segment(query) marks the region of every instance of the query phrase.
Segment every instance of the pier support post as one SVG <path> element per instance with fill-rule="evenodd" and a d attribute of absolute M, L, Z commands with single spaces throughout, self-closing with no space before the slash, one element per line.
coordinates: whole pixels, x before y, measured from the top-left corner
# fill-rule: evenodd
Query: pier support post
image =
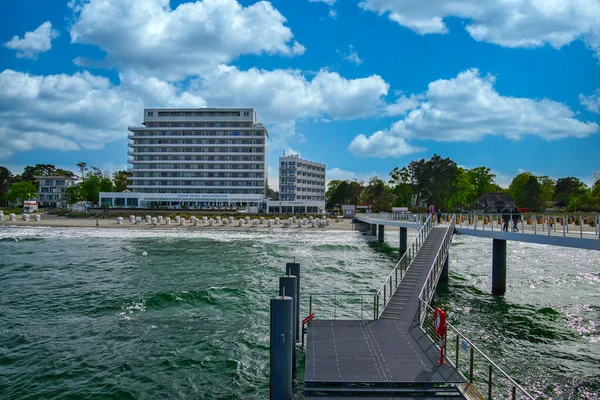
<path fill-rule="evenodd" d="M 298 303 L 297 292 L 297 277 L 289 275 L 288 276 L 279 277 L 279 291 L 281 296 L 291 297 L 293 303 L 291 320 L 292 318 L 292 336 L 290 337 L 288 345 L 290 346 L 292 355 L 292 376 L 295 377 L 296 369 L 296 343 L 295 336 L 296 326 L 299 320 L 295 319 L 296 311 L 296 304 Z"/>
<path fill-rule="evenodd" d="M 301 295 L 300 272 L 300 263 L 286 263 L 286 275 L 296 276 L 297 289 L 296 294 L 297 292 L 297 299 L 295 313 L 294 318 L 296 330 L 296 342 L 300 341 L 300 307 Z"/>
<path fill-rule="evenodd" d="M 292 297 L 283 296 L 272 298 L 270 302 L 270 400 L 276 400 L 281 399 L 288 400 L 292 400 L 292 353 L 290 343 L 294 343 L 292 329 L 293 301 Z"/>
<path fill-rule="evenodd" d="M 443 270 L 442 268 L 441 274 L 439 280 L 441 282 L 447 282 L 449 279 L 449 254 L 448 254 L 444 263 Z"/>
<path fill-rule="evenodd" d="M 385 229 L 385 225 L 378 225 L 378 241 L 379 243 L 383 243 L 384 241 Z"/>
<path fill-rule="evenodd" d="M 377 225 L 375 224 L 371 224 L 371 234 L 372 236 L 376 236 L 377 234 Z"/>
<path fill-rule="evenodd" d="M 399 251 L 401 257 L 407 250 L 407 228 L 403 227 L 399 227 Z"/>
<path fill-rule="evenodd" d="M 493 239 L 492 266 L 492 295 L 504 295 L 506 291 L 506 261 L 507 257 L 506 252 L 507 245 L 506 240 L 498 239 Z"/>

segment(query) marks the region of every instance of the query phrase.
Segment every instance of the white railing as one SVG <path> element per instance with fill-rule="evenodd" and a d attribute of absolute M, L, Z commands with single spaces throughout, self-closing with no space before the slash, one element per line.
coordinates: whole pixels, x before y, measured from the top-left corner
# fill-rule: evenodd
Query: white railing
<path fill-rule="evenodd" d="M 556 213 L 552 214 L 516 214 L 508 213 L 504 214 L 494 213 L 469 213 L 456 215 L 456 226 L 459 228 L 486 231 L 502 231 L 525 234 L 529 234 L 551 236 L 570 237 L 586 239 L 596 239 L 600 240 L 600 231 L 598 224 L 600 218 L 600 214 L 560 214 Z"/>

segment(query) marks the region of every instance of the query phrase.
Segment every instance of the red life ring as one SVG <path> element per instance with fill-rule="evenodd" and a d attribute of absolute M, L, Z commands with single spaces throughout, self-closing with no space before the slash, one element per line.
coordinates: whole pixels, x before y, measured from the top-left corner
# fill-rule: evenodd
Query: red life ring
<path fill-rule="evenodd" d="M 439 336 L 443 338 L 445 336 L 446 330 L 446 314 L 444 310 L 440 309 L 437 307 L 435 307 L 433 316 L 434 318 L 434 329 L 435 331 L 438 335 Z"/>

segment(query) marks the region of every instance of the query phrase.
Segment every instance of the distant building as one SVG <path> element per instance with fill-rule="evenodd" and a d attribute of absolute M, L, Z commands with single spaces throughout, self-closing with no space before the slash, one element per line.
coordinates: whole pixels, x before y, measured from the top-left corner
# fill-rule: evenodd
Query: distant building
<path fill-rule="evenodd" d="M 259 122 L 256 112 L 251 108 L 201 108 L 197 109 L 145 109 L 143 126 L 130 126 L 129 159 L 132 183 L 127 187 L 134 192 L 100 193 L 101 205 L 111 207 L 132 207 L 191 208 L 198 209 L 246 207 L 257 210 L 262 207 L 266 193 L 267 177 L 267 144 L 268 132 L 265 126 Z"/>
<path fill-rule="evenodd" d="M 505 193 L 486 193 L 475 200 L 471 207 L 473 210 L 477 211 L 497 213 L 501 213 L 505 208 L 511 209 L 516 206 L 514 199 Z"/>
<path fill-rule="evenodd" d="M 267 201 L 267 211 L 270 213 L 283 213 L 287 214 L 292 213 L 318 213 L 325 210 L 325 199 L 326 165 L 319 163 L 302 159 L 297 155 L 284 156 L 279 158 L 279 201 Z"/>
<path fill-rule="evenodd" d="M 69 202 L 67 196 L 67 188 L 74 185 L 77 181 L 77 178 L 73 178 L 62 176 L 35 176 L 36 179 L 39 185 L 38 187 L 37 200 L 39 207 L 65 208 L 69 208 Z"/>

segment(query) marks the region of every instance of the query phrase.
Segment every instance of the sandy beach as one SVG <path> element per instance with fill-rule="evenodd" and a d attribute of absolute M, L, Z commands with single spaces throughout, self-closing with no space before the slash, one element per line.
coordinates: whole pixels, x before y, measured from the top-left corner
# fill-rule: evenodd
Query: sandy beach
<path fill-rule="evenodd" d="M 156 226 L 146 222 L 145 215 L 139 214 L 143 221 L 142 224 L 131 223 L 128 218 L 124 219 L 122 224 L 117 224 L 117 217 L 107 218 L 71 218 L 47 214 L 41 214 L 41 221 L 33 221 L 33 215 L 29 221 L 23 221 L 21 215 L 17 215 L 17 221 L 9 221 L 9 215 L 5 215 L 3 221 L 0 221 L 0 227 L 7 226 L 53 227 L 107 228 L 130 229 L 206 229 L 217 230 L 248 229 L 252 230 L 259 229 L 283 229 L 290 230 L 295 229 L 324 231 L 322 230 L 347 231 L 353 230 L 353 226 L 350 219 L 339 218 L 337 223 L 335 218 L 332 218 L 329 226 L 313 227 L 309 223 L 300 228 L 297 223 L 284 228 L 283 221 L 278 225 L 273 224 L 270 228 L 267 222 L 270 217 L 264 216 L 263 224 L 254 225 L 245 223 L 244 225 L 240 226 L 238 221 L 242 216 L 235 217 L 234 223 L 226 225 L 214 223 L 213 227 L 203 223 L 200 218 L 196 227 L 189 219 L 186 219 L 186 223 L 183 227 L 172 218 L 170 225 L 166 225 L 164 221 Z M 98 220 L 98 226 L 95 225 Z"/>

